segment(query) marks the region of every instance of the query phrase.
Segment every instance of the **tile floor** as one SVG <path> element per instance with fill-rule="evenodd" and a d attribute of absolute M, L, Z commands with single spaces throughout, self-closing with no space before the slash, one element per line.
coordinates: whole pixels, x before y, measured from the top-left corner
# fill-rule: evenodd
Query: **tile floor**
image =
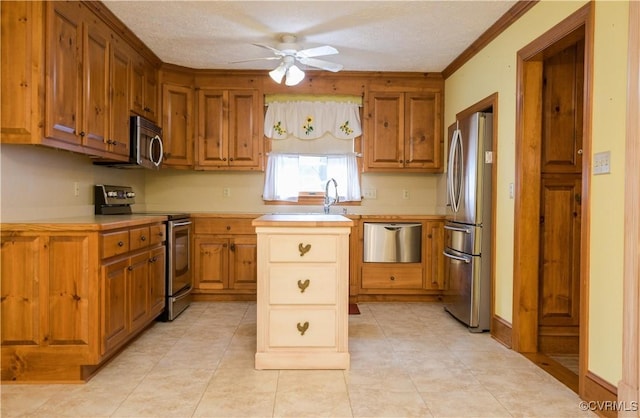
<path fill-rule="evenodd" d="M 62 385 L 2 385 L 0 416 L 5 417 L 305 417 L 576 417 L 596 416 L 589 412 L 581 412 L 577 395 L 523 357 L 503 347 L 487 334 L 473 334 L 454 320 L 437 304 L 411 303 L 359 303 L 361 314 L 349 316 L 351 370 L 304 371 L 278 370 L 256 371 L 253 367 L 255 344 L 255 303 L 223 303 L 197 302 L 172 323 L 156 323 L 86 384 Z"/>

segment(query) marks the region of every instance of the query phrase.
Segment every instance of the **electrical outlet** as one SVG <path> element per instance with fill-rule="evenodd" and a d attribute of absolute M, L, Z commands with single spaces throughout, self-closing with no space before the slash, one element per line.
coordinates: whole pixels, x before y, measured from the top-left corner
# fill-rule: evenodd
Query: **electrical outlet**
<path fill-rule="evenodd" d="M 223 196 L 226 197 L 230 197 L 231 194 L 230 189 L 231 188 L 223 188 Z"/>
<path fill-rule="evenodd" d="M 509 183 L 509 198 L 513 199 L 515 195 L 515 188 L 514 183 Z"/>
<path fill-rule="evenodd" d="M 409 190 L 405 189 L 403 189 L 402 192 L 402 198 L 405 199 L 409 199 L 410 197 L 410 195 Z"/>
<path fill-rule="evenodd" d="M 80 195 L 80 189 L 79 184 L 78 182 L 74 182 L 73 187 L 74 196 L 77 197 Z"/>
<path fill-rule="evenodd" d="M 364 197 L 368 199 L 376 199 L 377 197 L 377 193 L 376 189 L 365 189 L 364 192 Z"/>

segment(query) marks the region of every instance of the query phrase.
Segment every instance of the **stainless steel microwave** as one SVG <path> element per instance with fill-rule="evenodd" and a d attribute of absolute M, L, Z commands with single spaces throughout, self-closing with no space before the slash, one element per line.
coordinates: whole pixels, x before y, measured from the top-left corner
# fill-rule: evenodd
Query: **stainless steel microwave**
<path fill-rule="evenodd" d="M 162 165 L 164 149 L 163 151 L 162 128 L 156 125 L 151 121 L 140 116 L 132 116 L 130 122 L 130 140 L 130 153 L 131 161 L 140 166 L 153 169 L 159 169 Z"/>
<path fill-rule="evenodd" d="M 162 128 L 151 121 L 140 116 L 130 116 L 130 152 L 129 161 L 123 162 L 119 161 L 99 160 L 95 160 L 94 164 L 110 167 L 119 168 L 140 168 L 159 169 L 162 165 L 164 154 L 162 135 Z"/>

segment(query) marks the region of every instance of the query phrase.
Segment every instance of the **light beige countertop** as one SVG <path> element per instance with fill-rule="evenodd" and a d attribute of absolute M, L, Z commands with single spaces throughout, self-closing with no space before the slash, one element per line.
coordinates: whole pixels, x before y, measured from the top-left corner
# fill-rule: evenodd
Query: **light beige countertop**
<path fill-rule="evenodd" d="M 256 227 L 331 227 L 349 227 L 353 226 L 353 221 L 348 218 L 341 215 L 327 214 L 294 214 L 296 213 L 284 214 L 267 214 L 253 220 L 252 225 Z"/>

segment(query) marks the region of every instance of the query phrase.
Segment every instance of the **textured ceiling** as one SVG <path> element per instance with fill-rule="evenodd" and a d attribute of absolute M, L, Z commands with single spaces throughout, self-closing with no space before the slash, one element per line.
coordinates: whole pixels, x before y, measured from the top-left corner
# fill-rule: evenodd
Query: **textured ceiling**
<path fill-rule="evenodd" d="M 104 4 L 119 18 L 164 62 L 194 68 L 219 69 L 271 69 L 277 67 L 277 61 L 262 60 L 239 63 L 233 61 L 274 56 L 269 50 L 258 47 L 252 43 L 261 43 L 277 47 L 281 34 L 290 33 L 297 35 L 297 43 L 302 49 L 331 44 L 340 54 L 318 58 L 342 64 L 345 71 L 396 71 L 441 72 L 489 27 L 514 5 L 516 1 L 485 0 L 463 1 L 227 1 L 133 1 L 103 0 Z"/>

